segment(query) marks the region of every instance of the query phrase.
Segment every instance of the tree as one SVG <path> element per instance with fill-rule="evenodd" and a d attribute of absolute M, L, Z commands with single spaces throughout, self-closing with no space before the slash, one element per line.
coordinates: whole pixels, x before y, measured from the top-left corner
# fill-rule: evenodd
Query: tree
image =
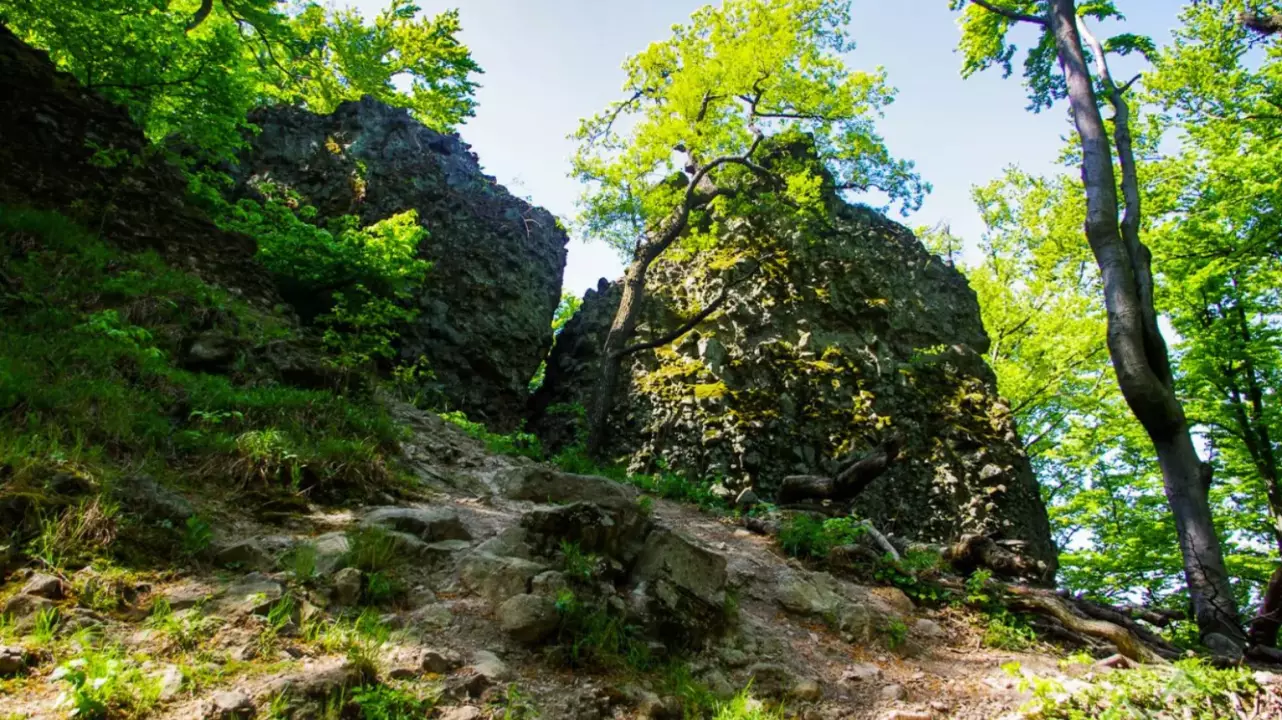
<path fill-rule="evenodd" d="M 740 218 L 771 212 L 817 212 L 823 189 L 877 191 L 906 208 L 919 207 L 925 189 L 908 162 L 892 159 L 873 122 L 894 96 L 882 72 L 851 71 L 839 56 L 850 47 L 842 28 L 849 22 L 849 0 L 727 0 L 720 8 L 706 7 L 696 12 L 688 24 L 674 27 L 672 37 L 626 60 L 626 98 L 582 123 L 575 136 L 582 144 L 573 161 L 574 174 L 588 185 L 579 221 L 587 233 L 612 243 L 630 259 L 622 283 L 622 299 L 604 344 L 603 366 L 588 413 L 589 452 L 600 453 L 623 360 L 629 354 L 673 342 L 718 310 L 735 278 L 726 278 L 726 291 L 670 334 L 645 343 L 633 343 L 651 264 L 671 248 L 682 243 L 714 242 L 719 228 Z M 823 170 L 817 172 L 813 163 L 766 159 L 772 149 L 800 141 L 813 149 Z"/>
<path fill-rule="evenodd" d="M 1203 638 L 1219 636 L 1239 645 L 1245 640 L 1210 508 L 1211 469 L 1199 457 L 1183 407 L 1176 394 L 1170 358 L 1157 321 L 1150 250 L 1141 242 L 1142 209 L 1127 94 L 1132 82 L 1118 84 L 1110 75 L 1108 53 L 1152 52 L 1152 43 L 1127 34 L 1101 42 L 1088 30 L 1087 19 L 1117 18 L 1121 15 L 1108 0 L 1087 3 L 1080 15 L 1075 0 L 949 0 L 953 10 L 964 9 L 961 48 L 965 58 L 964 75 L 999 65 L 1009 74 L 1015 50 L 1007 35 L 1015 24 L 1033 24 L 1042 31 L 1024 66 L 1033 109 L 1045 109 L 1061 98 L 1068 101 L 1079 142 L 1081 171 L 1086 200 L 1085 235 L 1100 271 L 1107 314 L 1107 344 L 1122 395 L 1153 444 L 1162 472 L 1164 489 L 1175 520 L 1192 607 Z M 1111 135 L 1100 108 L 1095 82 L 1114 111 Z M 1091 78 L 1086 47 L 1096 66 L 1097 77 Z M 1114 165 L 1114 151 L 1120 168 L 1120 179 Z"/>
<path fill-rule="evenodd" d="M 294 102 L 319 112 L 330 112 L 338 102 L 369 94 L 393 105 L 410 108 L 418 119 L 438 130 L 449 131 L 475 111 L 473 74 L 481 71 L 455 37 L 460 28 L 456 11 L 433 18 L 417 18 L 419 7 L 397 0 L 369 26 L 353 10 L 328 10 L 317 3 L 306 3 L 295 14 L 286 12 L 279 0 L 207 0 L 199 5 L 181 0 L 12 0 L 0 12 L 0 19 L 28 43 L 48 50 L 58 67 L 75 75 L 83 85 L 123 104 L 154 141 L 175 134 L 188 144 L 222 157 L 241 144 L 249 109 L 268 102 Z"/>

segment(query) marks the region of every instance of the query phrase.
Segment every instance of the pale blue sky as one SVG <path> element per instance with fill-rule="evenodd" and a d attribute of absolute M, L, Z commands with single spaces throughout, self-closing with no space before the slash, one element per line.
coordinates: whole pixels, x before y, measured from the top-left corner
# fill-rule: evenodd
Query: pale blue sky
<path fill-rule="evenodd" d="M 668 35 L 671 24 L 684 22 L 695 8 L 708 3 L 690 0 L 418 0 L 427 14 L 458 6 L 463 27 L 462 38 L 486 73 L 480 79 L 477 114 L 460 132 L 478 154 L 485 169 L 513 192 L 566 217 L 572 217 L 581 186 L 567 175 L 573 143 L 566 139 L 581 117 L 594 114 L 621 95 L 623 59 Z M 847 59 L 852 68 L 885 67 L 900 95 L 879 126 L 893 153 L 916 162 L 919 173 L 935 187 L 922 209 L 904 222 L 912 226 L 949 222 L 954 232 L 973 243 L 983 229 L 970 197 L 971 187 L 994 179 L 1012 163 L 1032 172 L 1049 172 L 1069 126 L 1062 107 L 1037 116 L 1025 111 L 1026 99 L 1016 77 L 1004 81 L 996 71 L 963 81 L 959 75 L 960 59 L 953 51 L 958 35 L 955 14 L 948 11 L 946 0 L 854 0 L 851 34 L 858 47 Z M 613 279 L 622 271 L 618 257 L 603 244 L 572 238 L 564 287 L 579 294 L 602 277 Z M 1174 0 L 1135 0 L 1122 4 L 1129 14 L 1126 31 L 1151 35 L 1162 43 L 1175 25 L 1180 4 Z M 386 0 L 355 0 L 368 18 L 377 12 Z"/>

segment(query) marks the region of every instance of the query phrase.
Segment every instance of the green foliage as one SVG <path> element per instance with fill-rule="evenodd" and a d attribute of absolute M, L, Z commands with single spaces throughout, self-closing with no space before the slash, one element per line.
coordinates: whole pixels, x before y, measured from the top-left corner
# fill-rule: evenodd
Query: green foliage
<path fill-rule="evenodd" d="M 317 566 L 318 552 L 314 544 L 304 542 L 296 545 L 283 557 L 284 568 L 289 571 L 295 582 L 308 583 L 317 576 Z"/>
<path fill-rule="evenodd" d="M 1022 651 L 1036 646 L 1039 641 L 1036 632 L 1018 617 L 1006 611 L 1002 610 L 987 615 L 987 623 L 982 641 L 985 647 L 1011 651 Z"/>
<path fill-rule="evenodd" d="M 826 558 L 833 548 L 857 542 L 867 531 L 866 527 L 860 522 L 850 517 L 832 518 L 821 520 L 809 514 L 794 514 L 788 518 L 780 530 L 779 535 L 780 545 L 786 553 L 795 557 L 818 559 Z"/>
<path fill-rule="evenodd" d="M 543 459 L 544 453 L 538 437 L 530 433 L 519 430 L 509 434 L 499 434 L 490 432 L 484 424 L 469 420 L 462 411 L 452 411 L 439 414 L 441 418 L 457 426 L 470 436 L 485 443 L 488 451 L 497 454 L 523 456 L 538 460 Z"/>
<path fill-rule="evenodd" d="M 712 720 L 784 720 L 787 716 L 782 707 L 772 707 L 752 697 L 749 685 L 726 702 L 717 704 Z"/>
<path fill-rule="evenodd" d="M 86 487 L 106 488 L 123 474 L 144 471 L 162 479 L 238 484 L 262 491 L 290 489 L 291 481 L 302 478 L 313 493 L 339 495 L 390 479 L 387 459 L 401 437 L 401 429 L 369 400 L 283 386 L 274 378 L 257 376 L 253 367 L 221 375 L 184 371 L 174 361 L 191 329 L 213 321 L 215 330 L 261 344 L 291 337 L 284 321 L 164 264 L 156 254 L 121 254 L 55 213 L 0 207 L 0 243 L 10 257 L 6 271 L 23 282 L 0 293 L 0 344 L 9 349 L 0 359 L 0 461 L 14 469 L 0 496 L 21 498 L 21 545 L 50 565 L 82 564 L 113 545 L 117 533 L 140 529 L 101 493 L 76 498 L 51 495 L 41 487 L 56 472 L 81 477 Z M 185 546 L 181 529 L 166 542 L 176 552 L 196 549 L 204 533 L 195 520 Z"/>
<path fill-rule="evenodd" d="M 349 548 L 344 558 L 345 565 L 359 569 L 364 573 L 380 573 L 392 568 L 396 561 L 397 538 L 380 526 L 362 526 L 347 533 Z"/>
<path fill-rule="evenodd" d="M 1025 689 L 1031 689 L 1034 697 L 1028 708 L 1031 716 L 1040 720 L 1134 720 L 1190 718 L 1208 720 L 1234 716 L 1234 707 L 1250 706 L 1250 698 L 1259 691 L 1248 668 L 1217 669 L 1197 660 L 1182 660 L 1169 667 L 1149 666 L 1099 676 L 1082 688 L 1067 693 L 1059 683 L 1035 678 L 1024 680 Z"/>
<path fill-rule="evenodd" d="M 406 302 L 422 284 L 431 264 L 416 257 L 427 232 L 418 224 L 415 210 L 403 212 L 362 228 L 351 215 L 335 219 L 325 229 L 314 224 L 316 211 L 308 205 L 296 210 L 297 199 L 265 183 L 258 188 L 269 198 L 263 203 L 243 198 L 234 207 L 213 201 L 220 227 L 250 235 L 258 241 L 258 258 L 281 280 L 283 293 L 302 302 L 305 309 L 315 306 L 316 298 L 329 298 L 329 303 L 316 308 L 326 344 L 343 367 L 359 367 L 376 359 L 389 360 L 394 356 L 393 343 L 402 327 L 414 319 L 418 312 L 406 306 Z"/>
<path fill-rule="evenodd" d="M 366 685 L 356 688 L 352 693 L 352 700 L 359 709 L 363 720 L 415 720 L 428 714 L 435 704 L 435 698 L 425 698 L 416 693 L 406 689 L 385 685 Z"/>
<path fill-rule="evenodd" d="M 499 720 L 532 720 L 539 717 L 539 712 L 533 702 L 521 692 L 515 683 L 509 683 L 501 699 L 495 703 L 495 713 L 491 716 Z"/>
<path fill-rule="evenodd" d="M 36 615 L 30 637 L 37 646 L 47 646 L 55 640 L 62 621 L 60 609 L 54 607 L 48 607 L 40 610 Z"/>
<path fill-rule="evenodd" d="M 887 621 L 882 628 L 882 632 L 886 640 L 887 646 L 892 650 L 901 647 L 907 641 L 909 629 L 906 623 L 899 619 L 894 618 Z"/>
<path fill-rule="evenodd" d="M 197 515 L 191 515 L 185 522 L 181 545 L 182 553 L 189 557 L 197 556 L 209 548 L 213 540 L 213 531 L 207 521 Z"/>
<path fill-rule="evenodd" d="M 596 573 L 600 562 L 599 558 L 594 554 L 584 552 L 578 544 L 563 539 L 560 545 L 562 559 L 562 571 L 569 577 L 580 582 L 590 582 Z"/>
<path fill-rule="evenodd" d="M 572 590 L 564 589 L 557 595 L 556 606 L 560 619 L 556 645 L 551 649 L 555 658 L 572 668 L 630 669 L 636 671 L 644 671 L 653 668 L 654 659 L 639 627 L 629 624 L 625 615 L 607 604 L 582 601 Z"/>
<path fill-rule="evenodd" d="M 179 613 L 174 613 L 167 599 L 161 598 L 154 603 L 146 623 L 147 626 L 154 629 L 177 648 L 185 652 L 194 652 L 218 630 L 221 621 L 213 617 L 206 616 L 201 605 Z"/>
<path fill-rule="evenodd" d="M 201 149 L 222 157 L 241 143 L 248 111 L 254 106 L 278 102 L 300 103 L 319 113 L 331 113 L 338 103 L 368 94 L 393 105 L 409 108 L 423 122 L 446 133 L 474 112 L 472 75 L 481 71 L 455 37 L 460 30 L 457 11 L 415 19 L 419 8 L 403 0 L 396 0 L 370 24 L 354 11 L 306 1 L 291 9 L 273 0 L 224 0 L 210 4 L 208 16 L 197 19 L 197 3 L 177 0 L 149 0 L 143 8 L 130 0 L 23 0 L 4 5 L 0 19 L 23 39 L 48 51 L 59 68 L 71 72 L 87 87 L 125 105 L 154 141 L 176 134 Z"/>
<path fill-rule="evenodd" d="M 402 593 L 403 587 L 400 581 L 387 571 L 370 572 L 364 579 L 363 596 L 364 601 L 372 605 L 380 605 L 389 603 Z"/>
<path fill-rule="evenodd" d="M 158 680 L 147 676 L 122 650 L 115 646 L 102 649 L 89 649 L 79 656 L 58 666 L 50 677 L 66 686 L 59 696 L 57 704 L 70 710 L 75 717 L 96 720 L 108 718 L 135 718 L 144 715 L 158 702 L 160 690 Z"/>
<path fill-rule="evenodd" d="M 840 0 L 731 0 L 697 10 L 686 25 L 673 26 L 673 35 L 625 61 L 627 99 L 612 104 L 605 112 L 583 121 L 575 137 L 581 143 L 573 171 L 589 188 L 583 197 L 580 221 L 589 236 L 604 239 L 629 254 L 649 225 L 668 219 L 685 200 L 686 182 L 677 175 L 688 162 L 711 163 L 718 157 L 752 157 L 748 162 L 725 162 L 707 172 L 716 187 L 730 187 L 752 178 L 758 134 L 785 142 L 809 137 L 822 164 L 838 186 L 880 190 L 907 208 L 919 207 L 924 189 L 909 163 L 893 160 L 873 124 L 894 95 L 881 70 L 866 72 L 847 69 L 842 56 L 851 47 L 843 30 L 849 21 L 848 3 Z M 779 163 L 777 189 L 712 200 L 706 211 L 726 219 L 796 206 L 818 210 L 820 177 L 810 162 Z M 706 242 L 694 231 L 683 242 Z"/>

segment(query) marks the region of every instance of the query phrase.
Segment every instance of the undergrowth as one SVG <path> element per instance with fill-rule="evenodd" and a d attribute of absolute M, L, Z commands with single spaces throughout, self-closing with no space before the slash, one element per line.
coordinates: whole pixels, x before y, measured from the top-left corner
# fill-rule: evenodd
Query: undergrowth
<path fill-rule="evenodd" d="M 150 474 L 163 484 L 212 483 L 229 490 L 342 498 L 391 482 L 396 475 L 388 460 L 403 432 L 375 403 L 328 390 L 291 387 L 250 363 L 242 351 L 224 375 L 182 368 L 181 357 L 192 336 L 211 330 L 246 348 L 292 339 L 297 333 L 282 316 L 254 306 L 167 264 L 155 253 L 122 254 L 57 213 L 1 207 L 0 252 L 5 279 L 0 288 L 0 416 L 0 526 L 11 530 L 13 544 L 51 567 L 79 566 L 115 545 L 116 535 L 135 524 L 112 504 L 110 489 L 137 473 Z M 154 550 L 199 552 L 182 538 L 183 528 L 144 528 Z"/>
<path fill-rule="evenodd" d="M 1236 708 L 1249 708 L 1259 689 L 1248 667 L 1218 669 L 1198 660 L 1181 660 L 1170 666 L 1147 666 L 1104 674 L 1070 692 L 1054 680 L 1024 675 L 1016 662 L 1004 666 L 1008 672 L 1020 678 L 1021 691 L 1032 691 L 1033 699 L 1025 709 L 1029 717 L 1041 720 L 1208 720 L 1249 716 L 1239 712 Z"/>

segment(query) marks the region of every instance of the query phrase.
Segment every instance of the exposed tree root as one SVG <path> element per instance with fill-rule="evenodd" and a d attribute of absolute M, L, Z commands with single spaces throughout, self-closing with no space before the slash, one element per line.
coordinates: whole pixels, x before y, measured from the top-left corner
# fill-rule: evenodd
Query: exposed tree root
<path fill-rule="evenodd" d="M 1139 662 L 1154 664 L 1166 664 L 1167 660 L 1127 627 L 1112 622 L 1085 617 L 1073 609 L 1065 599 L 1043 591 L 1010 585 L 1007 589 L 1012 595 L 1010 604 L 1013 608 L 1045 614 L 1055 619 L 1069 631 L 1080 634 L 1105 640 L 1115 646 L 1120 654 Z"/>

